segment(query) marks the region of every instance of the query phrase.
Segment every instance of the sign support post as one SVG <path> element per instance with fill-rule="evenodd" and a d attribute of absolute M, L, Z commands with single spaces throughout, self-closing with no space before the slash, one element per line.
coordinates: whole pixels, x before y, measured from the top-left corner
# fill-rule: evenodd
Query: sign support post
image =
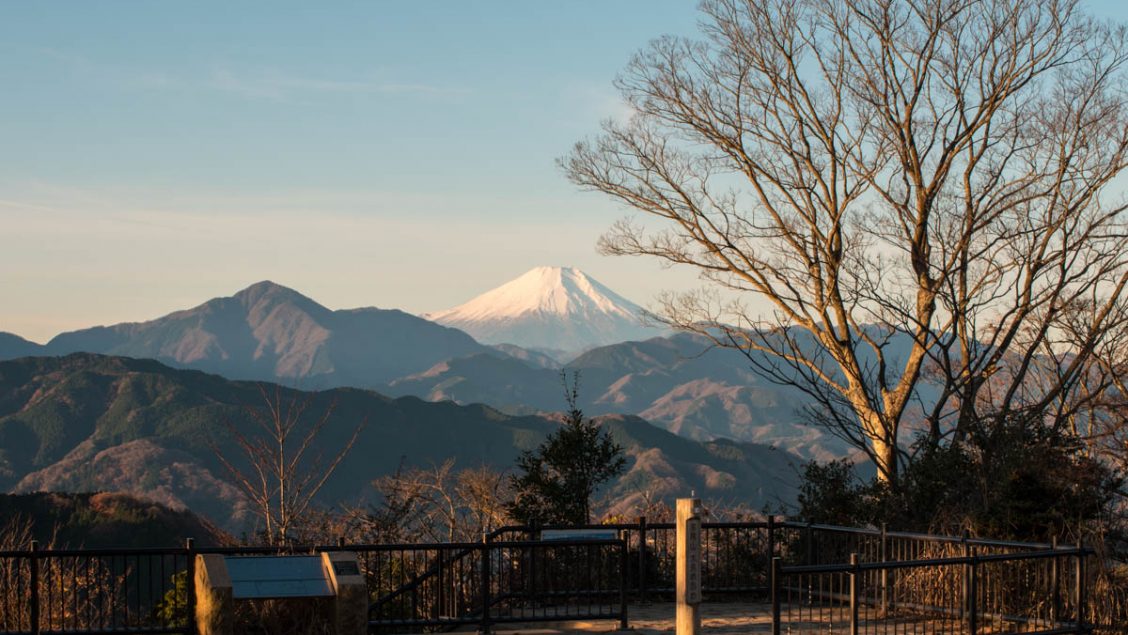
<path fill-rule="evenodd" d="M 702 598 L 701 561 L 701 507 L 700 500 L 695 498 L 677 499 L 676 518 L 676 635 L 698 635 L 700 631 L 700 620 L 699 607 Z"/>

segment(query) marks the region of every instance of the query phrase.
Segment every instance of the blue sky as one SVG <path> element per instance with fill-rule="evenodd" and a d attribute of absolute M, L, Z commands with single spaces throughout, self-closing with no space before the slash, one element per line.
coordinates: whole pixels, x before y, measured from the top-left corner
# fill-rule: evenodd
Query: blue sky
<path fill-rule="evenodd" d="M 334 308 L 373 305 L 420 312 L 450 307 L 540 264 L 576 265 L 643 305 L 661 290 L 692 287 L 692 273 L 664 271 L 653 262 L 598 256 L 594 241 L 623 212 L 595 195 L 576 192 L 553 164 L 574 142 L 597 131 L 600 120 L 625 112 L 610 82 L 634 52 L 658 34 L 695 32 L 696 12 L 692 1 L 629 0 L 562 2 L 404 2 L 78 2 L 0 3 L 0 224 L 0 328 L 41 342 L 64 329 L 160 316 L 267 278 L 287 284 Z M 1106 0 L 1088 4 L 1101 17 L 1128 20 L 1128 9 Z"/>

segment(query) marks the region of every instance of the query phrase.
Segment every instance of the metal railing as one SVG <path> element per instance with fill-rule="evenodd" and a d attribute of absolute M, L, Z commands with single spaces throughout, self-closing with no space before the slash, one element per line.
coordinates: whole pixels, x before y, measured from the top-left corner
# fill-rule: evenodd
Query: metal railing
<path fill-rule="evenodd" d="M 776 548 L 773 541 L 782 525 L 770 517 L 767 521 L 702 523 L 702 573 L 704 589 L 712 596 L 767 593 L 769 564 Z M 534 540 L 545 530 L 612 530 L 617 532 L 626 545 L 628 552 L 627 586 L 630 593 L 637 601 L 671 598 L 674 592 L 676 539 L 674 523 L 649 523 L 645 517 L 639 517 L 636 523 L 622 523 L 579 525 L 509 526 L 500 528 L 489 534 L 492 540 Z"/>
<path fill-rule="evenodd" d="M 502 527 L 478 542 L 464 543 L 197 549 L 189 543 L 180 549 L 38 550 L 0 552 L 0 635 L 37 635 L 53 633 L 192 633 L 194 628 L 194 564 L 196 553 L 239 555 L 355 551 L 368 583 L 371 631 L 378 632 L 387 627 L 436 630 L 455 625 L 613 618 L 625 625 L 627 598 L 646 603 L 673 597 L 676 541 L 673 523 L 650 523 L 643 517 L 634 523 L 572 527 Z M 702 582 L 706 599 L 736 594 L 779 601 L 779 619 L 794 632 L 816 623 L 822 631 L 856 628 L 855 633 L 895 627 L 903 632 L 931 632 L 946 625 L 960 632 L 1000 631 L 1075 632 L 1084 627 L 1090 579 L 1084 563 L 1091 552 L 1079 548 L 784 522 L 769 518 L 764 522 L 702 524 Z M 541 529 L 613 529 L 618 539 L 539 541 Z"/>
<path fill-rule="evenodd" d="M 361 568 L 368 576 L 371 599 L 369 625 L 374 629 L 388 627 L 444 628 L 459 625 L 478 625 L 481 632 L 487 632 L 493 624 L 588 619 L 617 619 L 623 629 L 627 627 L 627 549 L 623 540 L 486 541 L 479 543 L 448 543 L 348 546 L 361 557 Z"/>
<path fill-rule="evenodd" d="M 194 551 L 190 540 L 184 549 L 40 550 L 34 541 L 27 551 L 0 552 L 0 633 L 7 635 L 47 635 L 57 633 L 189 633 L 194 588 L 188 582 L 193 577 Z"/>
<path fill-rule="evenodd" d="M 812 632 L 886 633 L 891 628 L 898 633 L 1024 633 L 1041 634 L 1090 632 L 1085 620 L 1086 594 L 1085 560 L 1093 552 L 1085 548 L 1055 549 L 981 555 L 972 546 L 968 556 L 864 563 L 857 554 L 851 554 L 847 564 L 784 565 L 781 557 L 773 559 L 771 578 L 772 634 Z"/>

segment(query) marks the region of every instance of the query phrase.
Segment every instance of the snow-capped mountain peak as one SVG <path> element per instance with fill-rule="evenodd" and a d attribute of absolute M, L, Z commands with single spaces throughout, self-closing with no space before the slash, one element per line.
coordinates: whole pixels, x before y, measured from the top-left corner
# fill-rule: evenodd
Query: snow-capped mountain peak
<path fill-rule="evenodd" d="M 652 337 L 662 334 L 660 329 L 644 326 L 641 321 L 644 310 L 576 268 L 543 266 L 535 268 L 516 278 L 457 307 L 425 315 L 427 319 L 468 332 L 481 342 L 494 344 L 507 343 L 530 348 L 576 352 L 596 346 Z"/>
<path fill-rule="evenodd" d="M 530 313 L 580 316 L 598 313 L 635 318 L 642 313 L 642 309 L 575 268 L 542 266 L 533 269 L 520 276 L 457 307 L 425 316 L 437 322 L 452 318 L 469 319 L 512 318 Z"/>

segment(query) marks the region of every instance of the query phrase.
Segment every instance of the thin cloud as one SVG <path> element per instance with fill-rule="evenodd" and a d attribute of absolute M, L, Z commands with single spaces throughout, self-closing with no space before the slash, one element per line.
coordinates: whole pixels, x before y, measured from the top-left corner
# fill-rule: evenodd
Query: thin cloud
<path fill-rule="evenodd" d="M 47 47 L 19 47 L 23 50 L 52 59 L 88 76 L 95 76 L 109 82 L 148 89 L 192 92 L 205 91 L 225 92 L 251 98 L 281 100 L 311 95 L 341 94 L 406 95 L 422 95 L 436 97 L 455 97 L 470 94 L 467 88 L 420 82 L 391 81 L 375 77 L 344 78 L 298 74 L 278 69 L 234 70 L 229 67 L 221 67 L 197 76 L 172 74 L 162 70 L 144 69 L 105 63 L 66 51 Z"/>
<path fill-rule="evenodd" d="M 396 95 L 417 94 L 437 96 L 456 96 L 468 93 L 465 89 L 418 83 L 389 82 L 364 79 L 345 79 L 305 76 L 276 71 L 253 73 L 238 73 L 229 69 L 221 69 L 214 72 L 206 84 L 207 88 L 253 97 L 279 99 L 311 94 L 379 94 Z"/>

